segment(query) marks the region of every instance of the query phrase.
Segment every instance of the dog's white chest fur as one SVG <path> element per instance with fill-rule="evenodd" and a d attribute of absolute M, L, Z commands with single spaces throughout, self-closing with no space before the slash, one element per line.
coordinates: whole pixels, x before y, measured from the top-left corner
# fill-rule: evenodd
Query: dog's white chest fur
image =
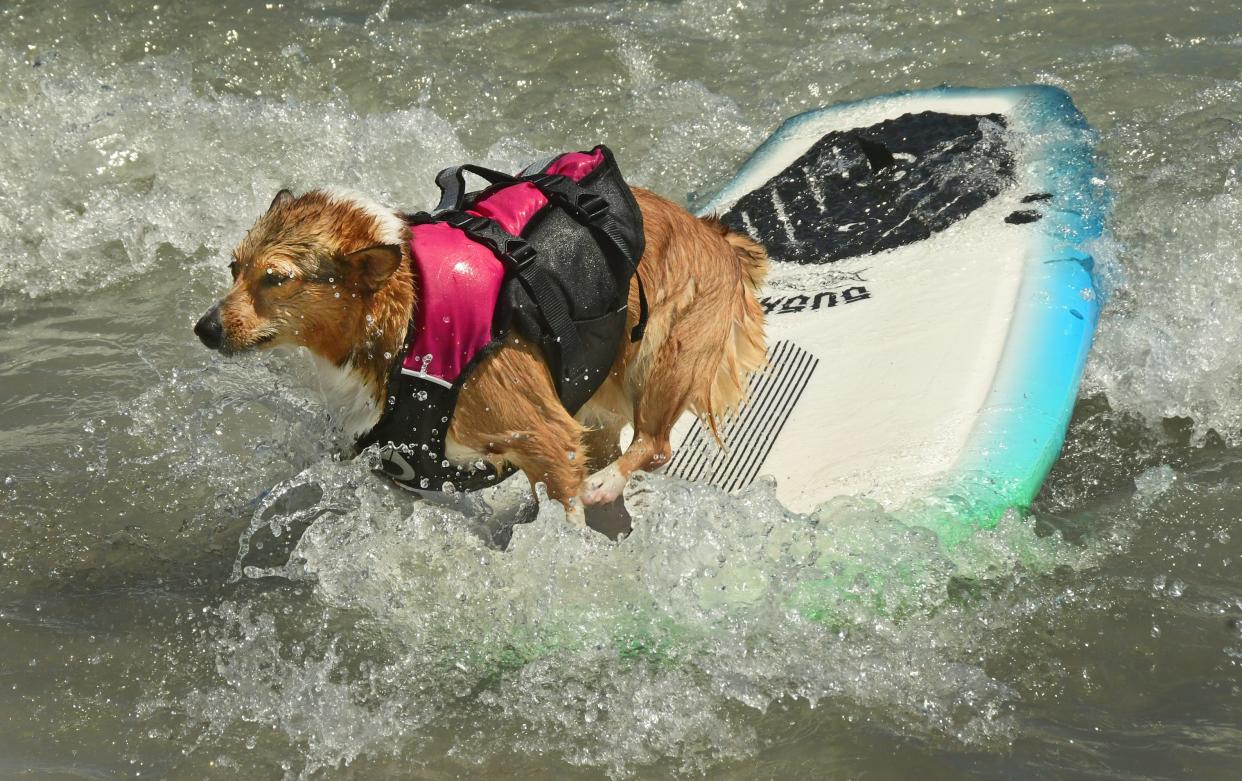
<path fill-rule="evenodd" d="M 319 389 L 334 421 L 351 440 L 356 440 L 376 426 L 380 420 L 381 412 L 370 389 L 357 373 L 351 367 L 341 367 L 312 353 L 317 374 Z M 484 455 L 482 451 L 464 447 L 451 436 L 447 436 L 445 443 L 445 457 L 455 463 L 465 463 L 475 461 Z"/>
<path fill-rule="evenodd" d="M 334 420 L 348 437 L 356 439 L 374 427 L 379 421 L 381 413 L 370 388 L 352 368 L 338 366 L 320 356 L 312 354 L 317 373 L 319 390 L 323 395 Z"/>

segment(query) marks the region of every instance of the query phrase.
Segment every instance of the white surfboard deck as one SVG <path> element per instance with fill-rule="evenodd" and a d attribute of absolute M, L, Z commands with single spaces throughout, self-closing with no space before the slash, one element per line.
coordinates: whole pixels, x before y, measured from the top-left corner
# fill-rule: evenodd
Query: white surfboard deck
<path fill-rule="evenodd" d="M 890 96 L 809 112 L 786 121 L 699 213 L 720 213 L 771 247 L 772 271 L 761 296 L 766 312 L 770 366 L 752 379 L 750 401 L 723 426 L 724 450 L 692 415 L 684 416 L 674 432 L 670 474 L 737 491 L 764 474 L 776 478 L 778 500 L 794 511 L 807 511 L 840 494 L 870 497 L 893 509 L 916 499 L 939 495 L 987 516 L 1030 501 L 1060 448 L 1099 311 L 1088 244 L 1099 235 L 1108 199 L 1092 169 L 1093 136 L 1064 92 L 1044 86 L 988 90 L 946 88 Z M 901 197 L 884 208 L 908 209 L 933 222 L 956 202 L 951 190 L 982 186 L 1000 190 L 990 199 L 926 237 L 903 245 L 828 261 L 798 242 L 806 221 L 833 220 L 834 200 L 875 187 L 885 176 L 900 178 L 926 162 L 887 146 L 869 172 L 821 163 L 807 177 L 803 197 L 763 187 L 828 134 L 857 131 L 922 111 L 983 119 L 976 145 L 958 157 L 947 140 L 926 153 L 939 156 L 930 179 L 913 195 L 888 182 Z M 882 233 L 909 226 L 875 219 L 866 210 L 858 223 L 831 224 L 832 231 Z M 765 197 L 750 203 L 771 212 L 766 223 L 749 213 L 741 199 L 756 191 Z M 1011 165 L 1000 174 L 978 156 L 1009 154 Z M 950 173 L 937 181 L 936 166 Z"/>

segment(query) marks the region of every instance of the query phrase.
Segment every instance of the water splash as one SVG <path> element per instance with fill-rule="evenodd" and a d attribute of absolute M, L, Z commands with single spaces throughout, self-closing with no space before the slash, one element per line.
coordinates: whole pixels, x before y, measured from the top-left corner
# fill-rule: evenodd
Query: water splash
<path fill-rule="evenodd" d="M 559 505 L 545 500 L 533 522 L 515 527 L 507 551 L 482 541 L 458 509 L 417 502 L 366 475 L 367 465 L 323 462 L 273 491 L 255 511 L 250 530 L 276 522 L 280 532 L 318 513 L 282 568 L 246 569 L 240 553 L 234 569 L 246 579 L 279 576 L 314 596 L 288 630 L 251 600 L 225 602 L 212 620 L 218 682 L 167 706 L 200 720 L 215 735 L 247 723 L 284 736 L 305 760 L 289 777 L 371 756 L 389 756 L 461 719 L 476 725 L 453 739 L 451 754 L 482 761 L 509 751 L 555 755 L 624 776 L 658 761 L 697 771 L 757 751 L 759 741 L 747 716 L 792 701 L 866 713 L 901 728 L 983 747 L 1010 739 L 1015 691 L 972 659 L 970 626 L 991 621 L 996 632 L 1022 619 L 988 607 L 991 600 L 1062 568 L 1083 569 L 1104 552 L 1035 534 L 1032 520 L 1015 514 L 946 553 L 929 530 L 904 525 L 870 501 L 841 497 L 805 517 L 782 510 L 765 482 L 736 496 L 669 478 L 639 475 L 626 490 L 635 530 L 620 543 L 567 524 Z M 304 623 L 348 624 L 349 632 L 306 642 Z M 348 660 L 339 643 L 357 644 L 372 637 L 366 664 Z M 296 488 L 317 485 L 291 509 L 277 504 Z"/>

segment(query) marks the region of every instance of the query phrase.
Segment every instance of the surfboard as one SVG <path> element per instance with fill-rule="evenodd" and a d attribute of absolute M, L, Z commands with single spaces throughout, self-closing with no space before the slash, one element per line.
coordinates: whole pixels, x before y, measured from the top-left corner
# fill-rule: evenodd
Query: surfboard
<path fill-rule="evenodd" d="M 895 94 L 806 112 L 786 120 L 700 210 L 763 242 L 771 257 L 771 274 L 761 294 L 769 343 L 767 368 L 750 379 L 749 402 L 722 425 L 723 448 L 693 416 L 686 415 L 675 428 L 669 474 L 736 492 L 766 474 L 776 479 L 776 497 L 791 510 L 806 512 L 840 494 L 868 497 L 936 531 L 946 543 L 996 521 L 1007 508 L 1029 506 L 1060 450 L 1098 318 L 1102 294 L 1094 273 L 1093 244 L 1100 236 L 1111 197 L 1094 169 L 1095 136 L 1065 91 L 1045 85 L 995 89 L 943 88 Z"/>

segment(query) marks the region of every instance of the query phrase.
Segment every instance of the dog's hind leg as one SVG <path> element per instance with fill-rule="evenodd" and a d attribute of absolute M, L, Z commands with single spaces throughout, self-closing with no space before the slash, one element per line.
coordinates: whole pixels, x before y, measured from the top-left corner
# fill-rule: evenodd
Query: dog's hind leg
<path fill-rule="evenodd" d="M 745 397 L 746 376 L 764 362 L 763 314 L 754 294 L 766 271 L 766 255 L 761 247 L 742 235 L 730 232 L 716 220 L 692 222 L 700 237 L 695 246 L 715 246 L 699 264 L 701 273 L 684 281 L 680 287 L 667 283 L 677 294 L 664 297 L 662 305 L 653 308 L 647 328 L 647 337 L 627 364 L 626 381 L 633 403 L 634 440 L 622 456 L 587 479 L 582 499 L 588 504 L 608 503 L 619 497 L 629 477 L 635 470 L 653 471 L 668 463 L 672 451 L 670 439 L 675 422 L 687 411 L 695 413 L 715 434 L 718 420 L 737 407 Z M 695 231 L 683 231 L 676 236 L 689 236 Z M 693 250 L 683 249 L 685 255 L 693 255 Z"/>
<path fill-rule="evenodd" d="M 638 433 L 629 447 L 617 460 L 596 472 L 587 479 L 581 500 L 588 505 L 605 504 L 613 502 L 621 496 L 630 475 L 637 470 L 652 471 L 666 463 L 671 455 L 671 448 L 666 434 L 663 439 L 644 433 Z"/>
<path fill-rule="evenodd" d="M 582 498 L 587 505 L 612 502 L 620 496 L 629 477 L 636 470 L 652 471 L 666 464 L 671 456 L 670 438 L 673 427 L 681 415 L 709 393 L 712 380 L 716 374 L 727 330 L 717 335 L 711 331 L 722 329 L 707 322 L 710 318 L 687 316 L 672 324 L 667 339 L 661 341 L 634 408 L 634 439 L 619 458 L 587 479 Z"/>

